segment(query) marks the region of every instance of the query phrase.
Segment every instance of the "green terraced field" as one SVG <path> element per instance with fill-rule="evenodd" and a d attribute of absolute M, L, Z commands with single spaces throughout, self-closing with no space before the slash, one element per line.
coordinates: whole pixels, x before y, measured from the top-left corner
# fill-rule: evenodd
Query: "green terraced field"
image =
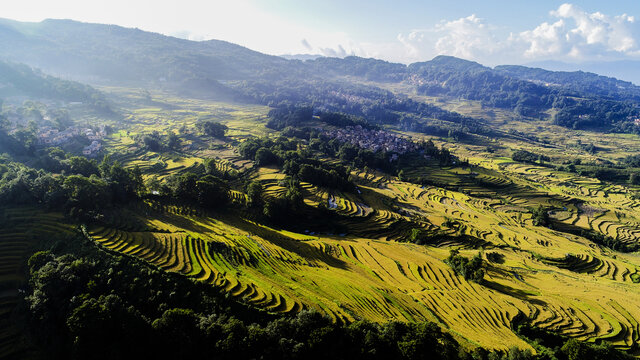
<path fill-rule="evenodd" d="M 408 132 L 415 139 L 429 139 L 445 147 L 461 159 L 467 159 L 472 166 L 426 166 L 407 169 L 405 176 L 426 179 L 423 187 L 374 170 L 352 168 L 351 179 L 357 186 L 357 192 L 343 192 L 302 182 L 299 186 L 307 207 L 321 207 L 335 215 L 335 224 L 318 225 L 307 231 L 272 228 L 252 221 L 238 208 L 214 213 L 186 205 L 151 200 L 106 212 L 101 224 L 87 224 L 87 231 L 96 244 L 109 251 L 141 259 L 149 264 L 211 285 L 242 302 L 276 313 L 292 313 L 305 309 L 317 309 L 338 322 L 350 322 L 361 318 L 381 322 L 393 319 L 411 322 L 433 320 L 467 345 L 503 349 L 513 346 L 530 347 L 512 331 L 512 319 L 523 315 L 535 326 L 585 341 L 606 341 L 622 349 L 632 349 L 640 343 L 639 327 L 640 309 L 640 259 L 637 253 L 619 253 L 577 235 L 582 230 L 609 236 L 622 244 L 637 244 L 640 239 L 640 201 L 631 196 L 636 189 L 607 183 L 546 167 L 513 162 L 505 149 L 526 149 L 550 155 L 574 156 L 573 152 L 507 137 L 496 143 L 497 152 L 488 153 L 485 145 L 459 143 Z M 249 137 L 278 135 L 264 127 L 268 108 L 175 98 L 164 94 L 154 94 L 157 107 L 130 100 L 127 126 L 109 139 L 107 147 L 125 167 L 139 166 L 145 177 L 165 178 L 169 175 L 202 171 L 204 159 L 214 159 L 218 172 L 241 173 L 244 178 L 262 183 L 266 199 L 283 196 L 285 174 L 275 167 L 259 167 L 239 155 L 237 146 Z M 133 139 L 137 134 L 176 131 L 184 124 L 190 133 L 183 149 L 156 154 L 139 148 Z M 461 249 L 461 254 L 470 257 L 481 252 L 487 261 L 485 280 L 480 284 L 463 280 L 444 261 L 452 248 Z M 193 124 L 203 116 L 226 124 L 230 129 L 226 140 L 207 140 L 193 133 Z M 427 246 L 403 242 L 415 227 L 440 236 Z M 535 226 L 531 210 L 541 205 L 548 208 L 553 228 Z M 248 201 L 241 181 L 230 181 L 232 203 L 242 206 Z M 458 111 L 479 116 L 486 113 L 474 101 L 446 104 Z M 9 248 L 23 252 L 20 231 L 5 235 Z M 497 110 L 491 120 L 505 131 L 513 125 L 503 120 L 509 115 Z M 562 133 L 567 143 L 591 135 L 564 129 Z M 640 149 L 639 137 L 620 136 L 620 140 L 631 149 Z M 505 262 L 497 263 L 487 260 L 486 252 L 501 254 Z M 559 128 L 542 124 L 540 133 L 550 137 Z M 594 141 L 613 143 L 617 135 L 608 134 Z M 606 150 L 602 156 L 612 158 L 626 154 Z M 54 230 L 56 220 L 42 226 L 45 231 Z M 328 163 L 338 163 L 338 159 L 322 157 Z M 126 88 L 112 91 L 127 94 Z"/>

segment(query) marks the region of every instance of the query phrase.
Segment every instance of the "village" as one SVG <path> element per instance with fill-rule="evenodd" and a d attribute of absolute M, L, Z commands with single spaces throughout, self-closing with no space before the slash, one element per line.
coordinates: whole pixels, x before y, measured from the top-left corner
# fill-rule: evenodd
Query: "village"
<path fill-rule="evenodd" d="M 75 137 L 84 136 L 91 141 L 91 144 L 83 148 L 83 155 L 88 156 L 94 156 L 102 150 L 101 140 L 107 135 L 105 127 L 103 126 L 95 130 L 90 128 L 85 128 L 73 126 L 61 131 L 55 128 L 50 127 L 46 127 L 39 129 L 37 136 L 39 144 L 43 146 L 58 146 L 66 144 Z"/>
<path fill-rule="evenodd" d="M 353 126 L 349 126 L 343 129 L 337 129 L 325 131 L 325 135 L 338 140 L 342 142 L 346 142 L 374 152 L 383 151 L 402 155 L 402 154 L 413 151 L 418 150 L 418 146 L 412 141 L 395 135 L 387 131 L 381 130 L 369 130 L 364 128 L 360 125 Z"/>

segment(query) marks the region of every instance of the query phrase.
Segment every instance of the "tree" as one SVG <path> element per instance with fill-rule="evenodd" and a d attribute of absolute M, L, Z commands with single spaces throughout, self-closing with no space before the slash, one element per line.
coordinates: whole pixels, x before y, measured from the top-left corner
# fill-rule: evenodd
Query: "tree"
<path fill-rule="evenodd" d="M 181 144 L 181 140 L 180 137 L 173 132 L 170 132 L 168 136 L 167 145 L 169 148 L 173 149 L 177 149 L 179 148 Z"/>
<path fill-rule="evenodd" d="M 68 207 L 76 207 L 85 211 L 96 210 L 109 204 L 111 196 L 110 196 L 108 184 L 103 180 L 96 177 L 95 175 L 89 178 L 78 175 L 71 175 L 64 180 L 63 187 L 68 192 Z"/>
<path fill-rule="evenodd" d="M 258 166 L 264 166 L 272 164 L 276 162 L 277 161 L 277 157 L 275 155 L 270 149 L 266 148 L 259 148 L 256 152 L 254 159 Z"/>
<path fill-rule="evenodd" d="M 451 335 L 443 332 L 437 324 L 430 322 L 422 322 L 424 323 L 412 324 L 409 325 L 410 329 L 402 339 L 398 343 L 398 347 L 405 359 L 457 359 L 458 349 L 457 344 Z"/>
<path fill-rule="evenodd" d="M 142 139 L 142 141 L 145 147 L 152 151 L 159 152 L 162 148 L 162 144 L 158 138 L 150 135 L 145 135 Z"/>
<path fill-rule="evenodd" d="M 106 359 L 121 358 L 133 355 L 132 351 L 140 353 L 135 349 L 141 339 L 139 333 L 148 332 L 149 327 L 143 318 L 130 307 L 123 303 L 122 299 L 116 295 L 111 294 L 97 298 L 89 298 L 73 310 L 67 319 L 66 323 L 73 341 L 73 351 L 76 358 Z"/>
<path fill-rule="evenodd" d="M 208 120 L 204 121 L 201 121 L 196 124 L 196 126 L 200 132 L 201 132 L 212 137 L 219 138 L 224 138 L 226 130 L 228 129 L 226 125 L 214 122 L 215 121 Z"/>
<path fill-rule="evenodd" d="M 469 280 L 480 283 L 484 277 L 483 261 L 481 256 L 479 253 L 470 260 L 460 255 L 458 250 L 452 249 L 449 256 L 445 261 L 446 263 L 450 265 L 456 274 L 465 278 L 465 280 Z"/>
<path fill-rule="evenodd" d="M 163 348 L 164 354 L 170 358 L 174 356 L 179 359 L 184 359 L 197 357 L 198 353 L 196 345 L 200 343 L 200 339 L 201 333 L 198 327 L 198 316 L 190 309 L 169 309 L 164 312 L 161 317 L 153 321 L 152 326 L 157 335 L 160 337 Z"/>
<path fill-rule="evenodd" d="M 171 178 L 171 186 L 173 195 L 175 198 L 187 200 L 198 200 L 198 193 L 196 185 L 198 178 L 196 174 L 189 172 Z"/>
<path fill-rule="evenodd" d="M 96 175 L 100 173 L 99 168 L 95 160 L 90 160 L 84 157 L 74 156 L 62 162 L 68 166 L 68 172 L 72 174 L 81 175 L 88 177 L 95 174 Z"/>
<path fill-rule="evenodd" d="M 119 202 L 125 202 L 134 198 L 139 194 L 143 192 L 144 184 L 141 171 L 137 166 L 132 169 L 124 169 L 117 160 L 111 166 L 105 178 L 109 181 L 112 191 L 114 199 Z"/>
<path fill-rule="evenodd" d="M 532 216 L 533 224 L 536 226 L 548 226 L 550 222 L 550 219 L 547 210 L 540 205 L 535 209 L 532 212 Z"/>
<path fill-rule="evenodd" d="M 262 184 L 258 181 L 251 181 L 247 186 L 247 193 L 249 206 L 256 207 L 262 205 L 263 200 L 262 198 L 264 190 Z"/>
<path fill-rule="evenodd" d="M 586 345 L 579 341 L 575 339 L 569 339 L 561 348 L 562 353 L 564 353 L 568 360 L 582 360 L 588 358 L 588 349 Z"/>
<path fill-rule="evenodd" d="M 218 207 L 226 204 L 229 200 L 228 189 L 225 183 L 221 180 L 211 175 L 206 175 L 198 180 L 196 183 L 197 195 L 197 200 L 200 205 L 207 207 Z"/>

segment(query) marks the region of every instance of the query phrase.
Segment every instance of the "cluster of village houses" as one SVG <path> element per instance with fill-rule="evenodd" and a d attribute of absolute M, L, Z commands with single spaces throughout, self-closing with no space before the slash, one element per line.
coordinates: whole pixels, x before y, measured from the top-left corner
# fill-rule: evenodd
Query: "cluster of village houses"
<path fill-rule="evenodd" d="M 374 152 L 383 151 L 394 153 L 396 159 L 398 154 L 403 154 L 412 151 L 417 150 L 417 145 L 408 139 L 397 136 L 389 132 L 382 130 L 368 130 L 359 125 L 354 126 L 349 126 L 343 129 L 337 129 L 325 131 L 325 135 L 331 138 L 334 138 L 342 142 L 350 143 L 364 149 L 370 150 Z"/>
<path fill-rule="evenodd" d="M 640 126 L 640 117 L 636 116 L 628 116 L 626 120 L 633 121 L 636 126 Z"/>
<path fill-rule="evenodd" d="M 90 156 L 94 155 L 101 151 L 102 147 L 101 140 L 107 135 L 104 127 L 101 127 L 97 130 L 86 128 L 77 127 L 73 126 L 61 131 L 57 129 L 49 127 L 45 127 L 39 130 L 38 135 L 39 144 L 46 146 L 57 146 L 62 145 L 68 142 L 73 138 L 77 136 L 85 136 L 88 140 L 92 141 L 91 144 L 83 148 L 83 155 Z"/>

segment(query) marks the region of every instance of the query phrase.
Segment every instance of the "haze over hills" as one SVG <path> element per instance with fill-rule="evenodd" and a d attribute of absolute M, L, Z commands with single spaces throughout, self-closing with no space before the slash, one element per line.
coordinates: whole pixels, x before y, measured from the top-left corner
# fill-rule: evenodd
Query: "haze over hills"
<path fill-rule="evenodd" d="M 54 19 L 35 23 L 0 20 L 0 129 L 0 358 L 55 358 L 260 359 L 629 360 L 640 354 L 640 88 L 630 82 L 586 72 L 560 72 L 515 65 L 488 66 L 444 54 L 409 65 L 364 57 L 270 56 L 222 40 L 193 41 L 117 26 Z"/>
<path fill-rule="evenodd" d="M 342 81 L 339 77 L 354 76 L 373 81 L 400 83 L 412 86 L 417 94 L 457 97 L 480 101 L 485 105 L 514 110 L 521 115 L 543 118 L 551 116 L 557 124 L 574 128 L 593 127 L 628 132 L 637 130 L 631 121 L 637 116 L 637 107 L 624 101 L 638 101 L 639 88 L 631 83 L 581 72 L 559 73 L 516 67 L 500 66 L 493 69 L 477 63 L 448 56 L 439 56 L 431 60 L 407 65 L 390 63 L 382 60 L 347 57 L 343 59 L 322 57 L 307 61 L 291 60 L 262 54 L 227 42 L 214 40 L 197 42 L 117 26 L 82 23 L 68 20 L 46 20 L 40 23 L 26 23 L 4 20 L 0 28 L 0 56 L 11 61 L 23 62 L 49 73 L 97 84 L 129 84 L 178 89 L 194 94 L 232 99 L 249 99 L 265 103 L 274 101 L 273 94 L 306 84 L 297 96 L 309 104 L 319 100 L 310 93 L 324 88 L 313 83 L 331 82 L 335 86 Z M 589 103 L 580 99 L 589 98 Z"/>
<path fill-rule="evenodd" d="M 108 81 L 126 83 L 135 80 L 149 82 L 178 82 L 195 77 L 216 80 L 245 79 L 253 75 L 275 71 L 283 76 L 292 71 L 304 71 L 310 67 L 315 67 L 317 71 L 329 70 L 335 73 L 371 77 L 374 73 L 381 77 L 393 77 L 397 80 L 409 76 L 418 69 L 427 66 L 452 71 L 491 70 L 477 63 L 440 56 L 430 61 L 407 65 L 389 63 L 385 61 L 350 57 L 344 59 L 305 55 L 301 58 L 294 56 L 295 60 L 308 60 L 311 66 L 302 66 L 299 62 L 286 61 L 282 58 L 263 54 L 221 40 L 191 41 L 119 26 L 83 23 L 70 20 L 45 20 L 39 23 L 27 23 L 4 19 L 0 23 L 0 53 L 4 59 L 27 64 L 52 74 L 92 82 Z M 631 88 L 629 83 L 620 81 L 613 86 Z M 570 80 L 566 79 L 560 85 L 569 85 Z"/>
<path fill-rule="evenodd" d="M 525 64 L 526 66 L 543 68 L 548 70 L 569 72 L 580 71 L 590 72 L 626 80 L 632 82 L 637 85 L 640 84 L 640 62 L 635 60 L 623 60 L 600 62 L 569 63 L 560 61 L 553 61 L 549 60 L 529 63 Z"/>
<path fill-rule="evenodd" d="M 80 80 L 99 81 L 117 81 L 123 83 L 139 81 L 150 82 L 160 82 L 164 79 L 173 82 L 178 82 L 195 75 L 199 77 L 223 80 L 244 78 L 258 71 L 284 64 L 285 60 L 275 56 L 269 56 L 223 41 L 214 40 L 198 42 L 180 39 L 134 29 L 127 29 L 118 26 L 82 23 L 69 20 L 46 20 L 39 23 L 23 23 L 4 19 L 0 24 L 0 52 L 5 59 L 29 64 L 50 73 Z"/>

